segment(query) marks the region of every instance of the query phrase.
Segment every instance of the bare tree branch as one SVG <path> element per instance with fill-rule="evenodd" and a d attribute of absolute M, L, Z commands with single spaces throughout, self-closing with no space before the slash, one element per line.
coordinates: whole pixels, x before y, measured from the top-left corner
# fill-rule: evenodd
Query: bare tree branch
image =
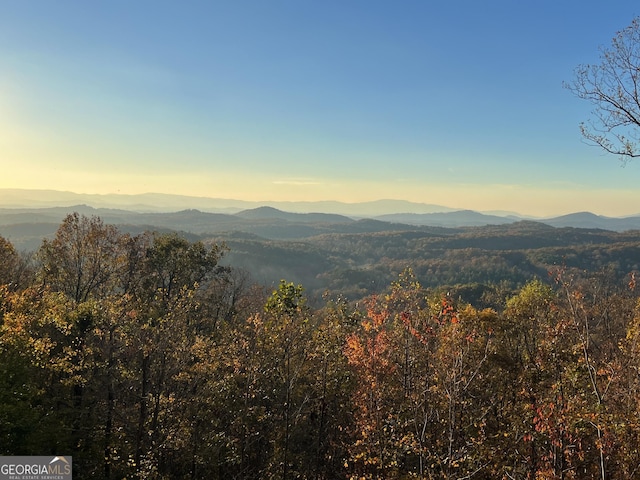
<path fill-rule="evenodd" d="M 594 105 L 593 118 L 586 122 L 581 123 L 580 128 L 582 135 L 589 144 L 598 146 L 607 152 L 619 156 L 624 160 L 640 157 L 640 17 L 636 17 L 630 25 L 616 34 L 609 48 L 601 48 L 600 63 L 596 65 L 581 65 L 576 68 L 574 81 L 563 85 L 579 98 L 586 100 Z"/>

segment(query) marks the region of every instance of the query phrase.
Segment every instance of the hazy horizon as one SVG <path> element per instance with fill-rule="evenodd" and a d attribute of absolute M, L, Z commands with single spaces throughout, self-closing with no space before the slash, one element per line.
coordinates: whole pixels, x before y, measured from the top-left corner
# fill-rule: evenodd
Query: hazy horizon
<path fill-rule="evenodd" d="M 582 211 L 616 217 L 638 214 L 640 164 L 631 161 L 623 168 L 618 159 L 582 142 L 577 125 L 589 117 L 591 108 L 562 87 L 579 64 L 598 62 L 600 48 L 640 13 L 637 2 L 619 1 L 606 5 L 593 1 L 516 3 L 506 0 L 442 2 L 407 1 L 401 5 L 385 2 L 202 2 L 183 4 L 144 1 L 97 4 L 73 0 L 62 3 L 37 0 L 6 5 L 0 23 L 0 156 L 4 169 L 0 188 L 48 189 L 90 194 L 141 194 L 146 192 L 264 202 L 338 201 L 348 203 L 393 199 L 479 211 L 513 211 L 526 216 L 546 217 Z"/>
<path fill-rule="evenodd" d="M 590 213 L 612 218 L 640 217 L 640 210 L 626 215 L 605 215 L 589 210 L 577 210 L 551 215 L 533 215 L 513 210 L 485 210 L 473 208 L 456 208 L 449 205 L 420 202 L 413 202 L 402 199 L 383 198 L 375 200 L 358 202 L 344 202 L 332 200 L 311 201 L 307 200 L 296 201 L 292 200 L 277 201 L 269 200 L 248 200 L 228 198 L 168 194 L 159 192 L 148 192 L 137 194 L 86 194 L 68 191 L 29 189 L 8 189 L 0 188 L 0 208 L 31 209 L 80 206 L 84 205 L 97 209 L 119 209 L 137 211 L 175 212 L 179 210 L 192 209 L 213 212 L 235 212 L 267 206 L 294 213 L 335 213 L 344 215 L 373 216 L 393 214 L 444 213 L 460 211 L 472 211 L 487 215 L 519 217 L 523 219 L 542 220 L 577 213 Z"/>

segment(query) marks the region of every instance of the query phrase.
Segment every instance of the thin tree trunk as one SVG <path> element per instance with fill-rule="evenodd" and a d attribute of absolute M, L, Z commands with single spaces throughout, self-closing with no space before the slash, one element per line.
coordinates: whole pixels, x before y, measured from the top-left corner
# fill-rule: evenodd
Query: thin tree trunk
<path fill-rule="evenodd" d="M 141 468 L 141 461 L 144 447 L 143 442 L 145 434 L 145 424 L 147 416 L 148 404 L 147 406 L 148 384 L 149 356 L 147 355 L 143 355 L 141 366 L 142 373 L 140 399 L 139 400 L 139 414 L 136 438 L 136 443 L 135 466 L 138 473 L 138 477 L 140 478 Z"/>
<path fill-rule="evenodd" d="M 114 333 L 112 328 L 109 333 L 109 349 L 107 367 L 107 406 L 105 426 L 104 468 L 104 471 L 106 480 L 110 480 L 111 476 L 111 448 L 113 424 L 113 416 L 115 400 L 112 374 L 113 362 L 113 339 Z"/>

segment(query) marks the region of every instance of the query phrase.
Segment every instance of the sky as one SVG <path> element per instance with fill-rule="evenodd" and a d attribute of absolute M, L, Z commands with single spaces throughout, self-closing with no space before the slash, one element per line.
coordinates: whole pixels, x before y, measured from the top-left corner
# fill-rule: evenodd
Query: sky
<path fill-rule="evenodd" d="M 0 188 L 51 189 L 94 194 L 152 192 L 257 201 L 363 201 L 395 199 L 482 211 L 510 211 L 542 217 L 586 210 L 615 217 L 640 213 L 640 161 L 626 163 L 582 141 L 578 124 L 590 118 L 593 107 L 564 88 L 579 64 L 598 63 L 600 50 L 640 12 L 637 1 L 478 0 L 339 0 L 128 1 L 23 0 L 1 2 L 0 19 Z"/>

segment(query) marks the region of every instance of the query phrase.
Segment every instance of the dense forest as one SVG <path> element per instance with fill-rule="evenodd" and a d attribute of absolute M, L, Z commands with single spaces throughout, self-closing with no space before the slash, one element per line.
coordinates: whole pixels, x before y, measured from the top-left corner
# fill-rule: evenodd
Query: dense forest
<path fill-rule="evenodd" d="M 309 244 L 288 243 L 321 264 L 352 250 L 351 266 L 334 275 L 325 296 L 310 302 L 305 285 L 288 278 L 268 289 L 253 280 L 250 264 L 234 267 L 234 248 L 247 253 L 256 240 L 247 236 L 232 242 L 189 238 L 173 233 L 128 233 L 97 218 L 72 213 L 33 255 L 20 253 L 9 240 L 0 237 L 0 455 L 72 455 L 76 478 L 215 479 L 507 479 L 636 478 L 640 476 L 640 308 L 636 272 L 640 263 L 636 235 L 574 229 L 543 229 L 525 223 L 455 233 L 401 232 L 342 237 L 318 236 Z M 305 266 L 283 256 L 295 271 Z M 375 295 L 367 286 L 374 279 Z"/>
<path fill-rule="evenodd" d="M 524 221 L 504 225 L 458 228 L 424 227 L 418 228 L 407 225 L 375 223 L 375 229 L 369 220 L 360 223 L 371 228 L 357 233 L 335 233 L 314 235 L 294 240 L 276 240 L 243 233 L 212 236 L 204 234 L 199 239 L 227 245 L 230 252 L 221 260 L 224 264 L 247 270 L 260 283 L 275 287 L 281 278 L 303 285 L 312 305 L 320 305 L 326 292 L 353 300 L 381 293 L 409 266 L 425 287 L 459 291 L 459 285 L 475 285 L 473 289 L 465 288 L 463 300 L 476 304 L 483 301 L 482 297 L 493 294 L 496 288 L 516 290 L 535 278 L 547 281 L 549 271 L 562 267 L 573 275 L 588 271 L 608 276 L 619 281 L 631 272 L 640 269 L 640 231 L 616 232 L 598 229 L 556 228 L 536 222 Z"/>
<path fill-rule="evenodd" d="M 10 240 L 17 250 L 34 252 L 39 249 L 43 238 L 53 239 L 60 223 L 69 214 L 75 212 L 89 217 L 98 216 L 104 223 L 117 226 L 120 231 L 134 236 L 147 231 L 163 233 L 178 232 L 188 241 L 224 245 L 229 248 L 220 260 L 222 265 L 245 271 L 256 282 L 274 289 L 282 279 L 304 286 L 307 299 L 312 307 L 322 307 L 327 292 L 354 301 L 383 292 L 407 267 L 411 267 L 424 286 L 465 293 L 463 300 L 479 306 L 498 284 L 501 289 L 517 290 L 535 277 L 547 281 L 548 271 L 562 265 L 570 272 L 598 272 L 619 279 L 640 268 L 640 230 L 591 228 L 569 226 L 558 218 L 555 226 L 540 221 L 514 220 L 504 223 L 451 227 L 395 223 L 368 218 L 354 219 L 334 215 L 289 213 L 271 208 L 263 207 L 227 215 L 188 210 L 178 212 L 141 214 L 129 211 L 77 206 L 39 209 L 0 209 L 0 235 Z M 576 218 L 591 220 L 594 215 L 576 214 Z M 466 285 L 461 292 L 458 285 Z"/>

